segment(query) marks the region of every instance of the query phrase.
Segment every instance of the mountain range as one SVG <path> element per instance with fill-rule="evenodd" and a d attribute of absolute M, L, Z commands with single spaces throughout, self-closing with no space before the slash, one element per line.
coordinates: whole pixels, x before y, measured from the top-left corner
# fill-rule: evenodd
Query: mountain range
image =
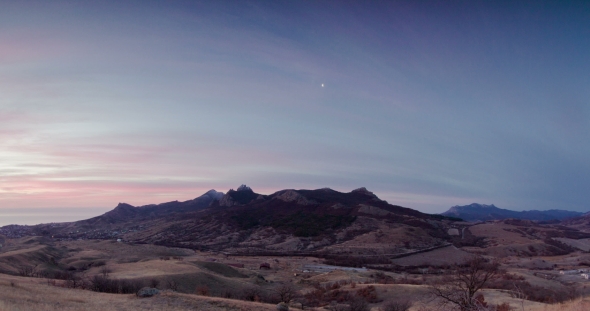
<path fill-rule="evenodd" d="M 212 190 L 192 200 L 182 202 L 174 201 L 155 205 L 135 206 L 121 202 L 112 210 L 102 215 L 89 219 L 70 223 L 44 224 L 28 227 L 32 234 L 48 236 L 61 240 L 94 239 L 119 239 L 132 243 L 145 243 L 233 253 L 285 253 L 378 254 L 406 252 L 448 244 L 453 238 L 447 232 L 455 218 L 438 215 L 426 214 L 412 209 L 386 203 L 364 187 L 345 193 L 326 188 L 311 190 L 286 189 L 267 195 L 256 193 L 249 187 L 243 185 L 236 189 L 223 193 Z"/>
<path fill-rule="evenodd" d="M 540 221 L 560 220 L 582 216 L 584 214 L 580 212 L 553 209 L 542 211 L 537 210 L 521 211 L 516 211 L 498 208 L 494 205 L 489 205 L 474 203 L 463 206 L 453 206 L 447 211 L 441 214 L 441 215 L 460 218 L 467 221 L 476 221 L 497 220 L 510 219 L 508 218 L 518 219 Z"/>
<path fill-rule="evenodd" d="M 364 187 L 347 192 L 341 192 L 328 188 L 309 190 L 286 189 L 267 195 L 256 193 L 250 187 L 243 185 L 235 190 L 231 189 L 225 193 L 211 190 L 194 199 L 182 202 L 176 201 L 141 206 L 119 203 L 114 209 L 99 216 L 75 222 L 42 224 L 34 226 L 7 226 L 0 228 L 1 233 L 11 237 L 30 235 L 44 236 L 63 241 L 94 239 L 119 240 L 134 244 L 153 244 L 241 255 L 264 254 L 301 255 L 353 257 L 357 256 L 374 257 L 419 252 L 452 244 L 459 246 L 481 246 L 484 240 L 470 233 L 469 224 L 461 221 L 496 220 L 511 218 L 521 221 L 539 220 L 545 221 L 579 216 L 583 213 L 556 210 L 517 212 L 498 208 L 493 205 L 472 204 L 467 206 L 455 206 L 441 215 L 425 213 L 386 202 Z M 577 217 L 576 226 L 583 229 L 589 226 L 590 218 Z M 550 232 L 551 236 L 573 236 L 564 234 L 559 222 Z"/>

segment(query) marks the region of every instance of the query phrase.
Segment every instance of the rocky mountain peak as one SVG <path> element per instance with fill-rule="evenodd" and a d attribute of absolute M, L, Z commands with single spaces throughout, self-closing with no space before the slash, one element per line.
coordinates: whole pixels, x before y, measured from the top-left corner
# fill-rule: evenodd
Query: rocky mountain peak
<path fill-rule="evenodd" d="M 244 184 L 243 184 L 236 190 L 230 189 L 220 200 L 218 205 L 227 207 L 235 205 L 241 205 L 249 203 L 254 200 L 258 198 L 259 194 L 254 193 L 252 189 Z"/>
<path fill-rule="evenodd" d="M 114 208 L 117 209 L 124 209 L 135 208 L 135 207 L 129 204 L 125 203 L 118 203 L 118 205 Z"/>
<path fill-rule="evenodd" d="M 253 192 L 253 190 L 251 188 L 244 184 L 243 184 L 239 186 L 236 191 L 248 191 Z"/>
<path fill-rule="evenodd" d="M 361 193 L 367 195 L 368 195 L 374 198 L 378 198 L 374 193 L 368 190 L 364 187 L 362 187 L 352 190 L 352 193 Z"/>
<path fill-rule="evenodd" d="M 216 191 L 217 190 L 212 189 L 208 191 L 204 194 L 215 200 L 220 200 L 224 195 L 224 193 Z"/>

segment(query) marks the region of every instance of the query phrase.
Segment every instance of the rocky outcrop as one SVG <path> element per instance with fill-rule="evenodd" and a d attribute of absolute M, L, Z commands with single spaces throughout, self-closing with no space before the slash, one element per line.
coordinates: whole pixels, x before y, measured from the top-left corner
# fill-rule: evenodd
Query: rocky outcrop
<path fill-rule="evenodd" d="M 160 293 L 160 291 L 156 288 L 145 287 L 141 289 L 136 293 L 137 296 L 142 298 L 151 297 Z"/>
<path fill-rule="evenodd" d="M 245 185 L 241 185 L 237 190 L 230 189 L 221 199 L 219 202 L 219 206 L 228 207 L 236 205 L 242 205 L 250 203 L 255 200 L 260 199 L 260 195 L 256 193 L 249 187 Z M 264 196 L 261 197 L 264 198 Z"/>
<path fill-rule="evenodd" d="M 372 197 L 379 200 L 377 196 L 372 192 L 368 190 L 364 187 L 363 187 L 352 190 L 352 193 L 361 193 Z"/>
<path fill-rule="evenodd" d="M 236 191 L 249 191 L 253 192 L 253 190 L 251 188 L 244 184 L 243 184 L 239 186 Z"/>
<path fill-rule="evenodd" d="M 233 206 L 238 204 L 233 200 L 233 199 L 229 193 L 227 194 L 226 194 L 220 199 L 219 204 L 220 206 L 227 207 Z"/>
<path fill-rule="evenodd" d="M 276 196 L 275 198 L 281 200 L 285 202 L 293 202 L 299 205 L 310 205 L 317 204 L 317 202 L 310 200 L 297 192 L 293 190 L 288 190 Z"/>
<path fill-rule="evenodd" d="M 373 206 L 363 204 L 359 204 L 359 208 L 358 212 L 361 213 L 377 216 L 384 216 L 388 215 L 392 213 L 383 209 Z"/>

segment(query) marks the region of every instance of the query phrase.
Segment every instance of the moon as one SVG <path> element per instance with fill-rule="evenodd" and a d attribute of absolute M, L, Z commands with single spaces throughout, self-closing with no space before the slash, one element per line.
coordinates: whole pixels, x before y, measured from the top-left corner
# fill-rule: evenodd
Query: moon
<path fill-rule="evenodd" d="M 323 82 L 321 85 L 322 89 L 324 86 Z"/>

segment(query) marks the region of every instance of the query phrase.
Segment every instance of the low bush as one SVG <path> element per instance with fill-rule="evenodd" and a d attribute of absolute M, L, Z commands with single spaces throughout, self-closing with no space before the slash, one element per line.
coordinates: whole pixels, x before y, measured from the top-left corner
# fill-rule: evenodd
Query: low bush
<path fill-rule="evenodd" d="M 380 311 L 405 311 L 409 310 L 412 305 L 411 302 L 407 301 L 396 301 L 394 302 L 390 302 L 386 304 L 382 307 L 381 306 Z"/>
<path fill-rule="evenodd" d="M 128 294 L 135 293 L 144 286 L 143 282 L 139 280 L 126 280 L 112 279 L 98 275 L 90 279 L 89 284 L 89 289 L 93 291 L 99 292 L 121 294 Z"/>
<path fill-rule="evenodd" d="M 210 294 L 210 290 L 208 286 L 203 285 L 196 287 L 196 294 L 198 295 L 205 296 L 209 296 Z"/>
<path fill-rule="evenodd" d="M 375 287 L 373 285 L 358 289 L 356 292 L 356 296 L 366 301 L 366 302 L 373 303 L 379 302 L 382 301 L 378 298 Z"/>

